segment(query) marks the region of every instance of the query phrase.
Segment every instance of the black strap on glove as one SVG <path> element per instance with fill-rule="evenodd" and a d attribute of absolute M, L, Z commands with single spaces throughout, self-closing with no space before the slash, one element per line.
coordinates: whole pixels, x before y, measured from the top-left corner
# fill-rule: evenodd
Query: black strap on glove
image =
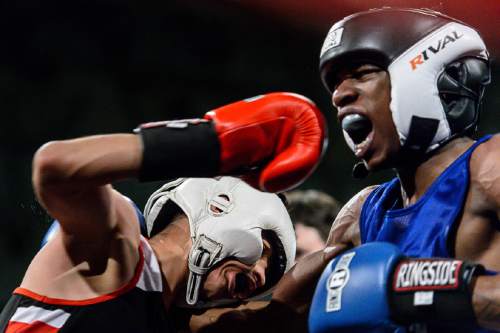
<path fill-rule="evenodd" d="M 143 142 L 143 159 L 139 179 L 143 181 L 150 181 L 181 177 L 211 177 L 216 176 L 219 170 L 220 156 L 220 145 L 212 122 L 204 119 L 188 119 L 144 124 L 133 131 L 140 134 Z"/>
<path fill-rule="evenodd" d="M 389 292 L 389 299 L 391 306 L 392 319 L 397 323 L 405 325 L 412 323 L 452 322 L 459 323 L 470 323 L 476 321 L 472 305 L 471 294 L 471 285 L 475 276 L 484 272 L 484 267 L 480 265 L 453 259 L 432 258 L 434 259 L 407 259 L 402 261 L 396 266 L 393 276 L 392 285 Z"/>

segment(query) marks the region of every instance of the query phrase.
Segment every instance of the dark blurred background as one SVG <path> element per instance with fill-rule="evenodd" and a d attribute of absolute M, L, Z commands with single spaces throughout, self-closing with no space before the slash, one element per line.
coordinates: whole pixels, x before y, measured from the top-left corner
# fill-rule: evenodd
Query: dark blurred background
<path fill-rule="evenodd" d="M 500 108 L 498 59 L 499 55 L 500 3 L 496 0 L 460 0 L 369 1 L 319 0 L 165 1 L 159 4 L 112 0 L 86 1 L 17 0 L 0 4 L 0 94 L 2 122 L 0 153 L 0 190 L 2 214 L 0 234 L 0 309 L 4 304 L 13 288 L 20 283 L 24 271 L 39 245 L 41 237 L 51 220 L 36 202 L 31 186 L 31 158 L 36 149 L 46 141 L 100 133 L 129 132 L 139 123 L 153 120 L 198 117 L 210 109 L 244 98 L 272 91 L 291 91 L 309 96 L 324 111 L 330 126 L 330 148 L 315 174 L 300 187 L 324 190 L 343 202 L 364 186 L 388 179 L 390 172 L 373 175 L 362 181 L 351 179 L 350 174 L 354 159 L 344 143 L 327 94 L 320 83 L 317 67 L 322 40 L 333 22 L 353 12 L 383 5 L 432 8 L 463 20 L 478 28 L 489 46 L 493 59 L 493 84 L 488 88 L 480 133 L 499 131 L 500 127 L 498 112 Z M 148 195 L 159 183 L 140 184 L 134 181 L 126 181 L 115 185 L 142 207 Z"/>

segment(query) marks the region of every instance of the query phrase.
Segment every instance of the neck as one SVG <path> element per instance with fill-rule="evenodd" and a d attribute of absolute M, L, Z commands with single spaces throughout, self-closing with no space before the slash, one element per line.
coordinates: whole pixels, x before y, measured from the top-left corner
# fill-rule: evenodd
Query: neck
<path fill-rule="evenodd" d="M 401 185 L 401 193 L 404 207 L 415 203 L 427 190 L 441 173 L 472 145 L 474 141 L 466 137 L 461 137 L 453 140 L 448 143 L 421 163 L 417 165 L 400 167 L 396 169 L 397 174 Z"/>
<path fill-rule="evenodd" d="M 185 215 L 178 215 L 165 229 L 150 239 L 150 243 L 158 260 L 163 276 L 163 297 L 165 308 L 168 311 L 174 300 L 178 297 L 182 297 L 181 293 L 185 290 L 185 286 L 189 272 L 187 263 L 190 249 L 192 244 L 190 236 L 189 222 Z"/>

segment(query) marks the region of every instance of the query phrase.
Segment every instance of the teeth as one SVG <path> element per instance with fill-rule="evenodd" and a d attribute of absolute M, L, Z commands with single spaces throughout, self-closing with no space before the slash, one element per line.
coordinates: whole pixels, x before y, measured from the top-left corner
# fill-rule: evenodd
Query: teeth
<path fill-rule="evenodd" d="M 356 152 L 356 146 L 352 139 L 350 137 L 347 131 L 343 130 L 343 132 L 344 138 L 350 149 L 354 152 Z"/>
<path fill-rule="evenodd" d="M 343 130 L 344 137 L 346 142 L 350 148 L 357 156 L 362 153 L 363 150 L 371 143 L 372 139 L 372 135 L 368 134 L 365 139 L 361 142 L 357 144 L 354 142 L 350 136 L 347 131 Z"/>
<path fill-rule="evenodd" d="M 360 154 L 370 143 L 371 141 L 371 137 L 369 134 L 362 142 L 356 145 L 355 146 L 355 153 L 356 155 Z"/>

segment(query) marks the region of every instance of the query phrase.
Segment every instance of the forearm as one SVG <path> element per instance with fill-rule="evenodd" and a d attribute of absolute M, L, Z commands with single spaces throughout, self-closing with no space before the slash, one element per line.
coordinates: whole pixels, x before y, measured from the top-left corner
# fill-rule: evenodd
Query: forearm
<path fill-rule="evenodd" d="M 478 323 L 482 327 L 496 330 L 500 330 L 500 275 L 496 275 L 494 276 L 482 276 L 478 277 L 475 283 L 473 291 L 473 296 L 472 298 L 474 310 Z"/>
<path fill-rule="evenodd" d="M 188 332 L 196 333 L 202 331 L 204 328 L 216 323 L 224 314 L 234 311 L 256 310 L 260 310 L 269 305 L 269 301 L 251 301 L 241 305 L 237 307 L 219 308 L 210 308 L 201 313 L 191 313 L 188 320 L 189 324 Z M 178 313 L 175 313 L 176 316 L 182 318 L 182 315 L 178 316 Z"/>
<path fill-rule="evenodd" d="M 233 332 L 236 330 L 240 333 L 253 333 L 257 332 L 262 333 L 272 333 L 285 331 L 291 333 L 303 333 L 307 332 L 307 313 L 298 313 L 285 304 L 273 301 L 269 305 L 263 308 L 255 310 L 236 310 L 227 312 L 221 315 L 217 320 L 206 326 L 198 330 L 199 333 L 216 333 Z"/>
<path fill-rule="evenodd" d="M 306 313 L 312 299 L 317 281 L 324 269 L 331 259 L 347 249 L 348 245 L 338 243 L 324 249 L 307 255 L 299 260 L 281 279 L 274 290 L 272 299 L 279 303 L 285 304 L 293 309 L 298 313 Z"/>

